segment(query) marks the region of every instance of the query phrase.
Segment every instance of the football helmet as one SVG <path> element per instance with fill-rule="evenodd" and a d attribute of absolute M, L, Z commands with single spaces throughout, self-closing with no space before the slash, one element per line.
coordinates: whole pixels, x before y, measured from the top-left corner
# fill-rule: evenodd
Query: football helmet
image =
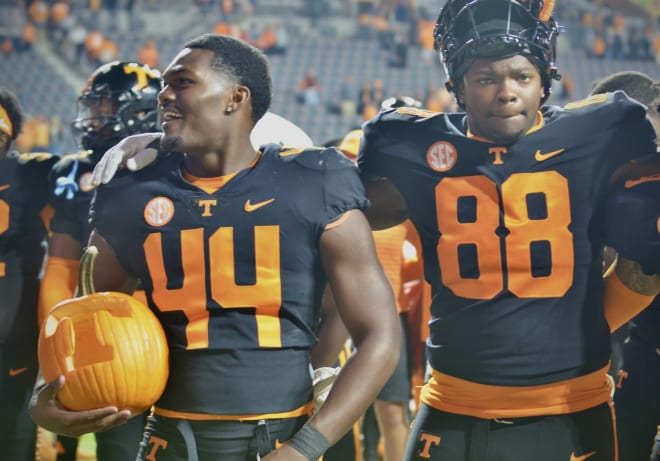
<path fill-rule="evenodd" d="M 552 79 L 561 79 L 555 64 L 556 48 L 556 41 L 560 28 L 552 15 L 555 1 L 551 0 L 448 0 L 440 13 L 434 31 L 434 47 L 439 53 L 448 79 L 447 88 L 454 93 L 454 84 L 462 78 L 472 60 L 479 58 L 504 58 L 521 53 L 537 66 L 542 76 L 545 91 L 542 103 L 550 96 Z"/>
<path fill-rule="evenodd" d="M 72 125 L 75 137 L 80 140 L 81 148 L 92 150 L 95 155 L 100 155 L 128 135 L 144 132 L 159 131 L 157 105 L 157 96 L 163 86 L 160 72 L 140 63 L 115 61 L 102 66 L 92 73 L 78 99 L 77 115 Z"/>

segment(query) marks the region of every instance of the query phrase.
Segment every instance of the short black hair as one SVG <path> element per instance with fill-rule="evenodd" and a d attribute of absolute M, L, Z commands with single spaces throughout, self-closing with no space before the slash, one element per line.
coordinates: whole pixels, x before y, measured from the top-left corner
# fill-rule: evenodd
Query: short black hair
<path fill-rule="evenodd" d="M 272 81 L 270 73 L 268 59 L 262 51 L 244 41 L 225 35 L 208 33 L 202 35 L 187 42 L 184 47 L 208 50 L 214 52 L 215 58 L 211 66 L 221 72 L 229 71 L 231 76 L 237 79 L 240 85 L 244 85 L 250 89 L 252 97 L 252 119 L 255 124 L 269 109 L 272 97 Z"/>
<path fill-rule="evenodd" d="M 21 133 L 24 121 L 24 114 L 18 99 L 14 93 L 3 87 L 0 87 L 0 104 L 6 111 L 12 126 L 12 140 L 15 140 L 18 136 Z"/>
<path fill-rule="evenodd" d="M 595 82 L 590 93 L 592 95 L 622 90 L 630 97 L 648 106 L 654 103 L 660 94 L 660 82 L 654 80 L 647 75 L 638 71 L 627 70 L 611 74 Z"/>

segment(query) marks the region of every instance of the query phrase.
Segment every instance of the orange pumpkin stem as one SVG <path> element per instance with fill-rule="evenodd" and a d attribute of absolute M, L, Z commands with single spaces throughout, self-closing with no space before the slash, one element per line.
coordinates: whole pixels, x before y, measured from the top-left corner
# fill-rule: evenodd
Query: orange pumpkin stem
<path fill-rule="evenodd" d="M 94 246 L 87 246 L 85 249 L 81 258 L 78 275 L 78 285 L 76 297 L 89 295 L 95 293 L 95 289 L 93 279 L 93 272 L 95 260 L 98 254 L 98 249 Z"/>

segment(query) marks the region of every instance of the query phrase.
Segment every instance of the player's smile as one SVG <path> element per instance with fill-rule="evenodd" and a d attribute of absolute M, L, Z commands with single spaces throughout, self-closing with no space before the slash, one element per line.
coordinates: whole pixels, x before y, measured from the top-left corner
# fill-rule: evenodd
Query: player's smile
<path fill-rule="evenodd" d="M 171 127 L 172 123 L 183 119 L 183 116 L 179 113 L 171 109 L 165 109 L 161 108 L 161 125 L 164 131 Z"/>
<path fill-rule="evenodd" d="M 177 120 L 182 118 L 182 115 L 169 109 L 165 110 L 162 110 L 162 117 L 163 123 L 167 123 L 168 121 Z"/>

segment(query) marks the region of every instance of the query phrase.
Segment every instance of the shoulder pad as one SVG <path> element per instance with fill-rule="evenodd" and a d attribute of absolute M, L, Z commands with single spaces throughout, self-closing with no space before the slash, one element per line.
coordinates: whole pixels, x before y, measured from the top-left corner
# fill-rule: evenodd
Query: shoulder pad
<path fill-rule="evenodd" d="M 67 161 L 80 160 L 89 158 L 92 154 L 92 150 L 84 150 L 86 151 L 81 151 L 76 153 L 66 154 L 61 156 L 61 161 Z"/>
<path fill-rule="evenodd" d="M 426 110 L 409 107 L 401 107 L 397 108 L 393 108 L 381 111 L 371 120 L 396 121 L 405 121 L 422 118 L 425 119 L 438 115 L 438 113 Z"/>
<path fill-rule="evenodd" d="M 278 155 L 281 157 L 286 157 L 291 156 L 298 155 L 304 152 L 314 151 L 318 152 L 324 149 L 320 147 L 314 147 L 300 148 L 296 147 L 282 146 L 280 151 Z"/>
<path fill-rule="evenodd" d="M 636 108 L 641 110 L 645 113 L 646 111 L 643 105 L 637 101 L 627 96 L 625 92 L 618 90 L 614 92 L 599 94 L 590 96 L 584 99 L 566 104 L 564 109 L 568 111 L 573 111 L 589 107 L 591 108 L 590 110 L 596 109 L 600 110 L 611 109 L 619 111 L 621 110 L 621 106 L 629 108 Z"/>
<path fill-rule="evenodd" d="M 646 120 L 646 107 L 637 101 L 630 98 L 622 91 L 595 95 L 566 105 L 563 110 L 557 112 L 557 119 L 562 118 L 573 120 L 575 125 L 580 124 L 591 128 L 586 130 L 601 129 L 604 136 L 612 137 L 630 134 L 628 130 L 636 130 L 640 133 L 646 130 L 643 125 Z M 625 130 L 617 133 L 616 130 Z"/>
<path fill-rule="evenodd" d="M 66 154 L 60 157 L 55 166 L 55 170 L 60 170 L 65 169 L 79 162 L 84 164 L 89 161 L 92 154 L 91 149 L 86 151 L 81 151 L 77 153 Z"/>
<path fill-rule="evenodd" d="M 584 107 L 596 104 L 601 104 L 605 103 L 608 99 L 607 94 L 599 94 L 591 96 L 584 99 L 572 102 L 565 105 L 564 110 L 575 110 Z"/>
<path fill-rule="evenodd" d="M 422 118 L 426 118 L 431 117 L 438 113 L 427 110 L 417 108 L 409 107 L 400 107 L 396 109 L 396 113 L 403 114 L 411 115 Z"/>
<path fill-rule="evenodd" d="M 355 168 L 355 164 L 343 154 L 340 150 L 333 146 L 333 147 L 324 148 L 316 147 L 300 149 L 295 149 L 287 150 L 284 148 L 279 156 L 285 159 L 290 158 L 298 164 L 306 168 L 314 170 L 333 170 L 347 168 Z"/>
<path fill-rule="evenodd" d="M 51 159 L 55 157 L 53 154 L 45 152 L 33 152 L 31 153 L 21 153 L 19 156 L 19 160 L 21 163 L 34 162 L 43 162 Z"/>

